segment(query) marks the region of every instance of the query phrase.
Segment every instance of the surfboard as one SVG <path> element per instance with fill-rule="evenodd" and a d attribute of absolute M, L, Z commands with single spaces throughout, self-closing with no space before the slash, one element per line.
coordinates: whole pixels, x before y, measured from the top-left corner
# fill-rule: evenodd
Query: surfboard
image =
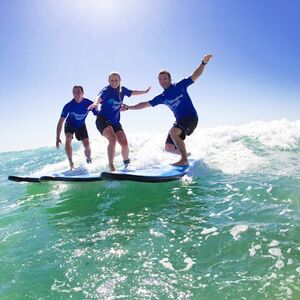
<path fill-rule="evenodd" d="M 96 173 L 89 173 L 87 169 L 78 167 L 80 168 L 73 170 L 68 170 L 57 172 L 51 174 L 47 174 L 38 176 L 9 176 L 8 179 L 13 181 L 20 182 L 39 182 L 39 183 L 43 181 L 58 181 L 79 182 L 85 182 L 98 181 L 102 180 L 100 172 Z"/>
<path fill-rule="evenodd" d="M 112 180 L 123 180 L 143 182 L 165 182 L 170 181 L 177 180 L 187 174 L 189 170 L 189 166 L 178 167 L 170 165 L 161 166 L 149 168 L 132 170 L 128 169 L 119 170 L 111 172 L 101 172 L 101 179 Z"/>
<path fill-rule="evenodd" d="M 111 172 L 106 172 L 90 173 L 87 169 L 78 167 L 79 169 L 62 171 L 50 174 L 41 175 L 19 176 L 9 176 L 8 179 L 13 181 L 20 182 L 34 182 L 39 183 L 47 181 L 79 182 L 88 182 L 106 180 L 124 180 L 142 182 L 165 182 L 169 181 L 178 180 L 189 172 L 191 166 L 181 166 L 183 167 L 168 165 L 161 165 L 159 166 L 146 168 L 134 169 L 124 169 Z"/>
<path fill-rule="evenodd" d="M 12 181 L 19 182 L 38 182 L 39 184 L 40 180 L 40 177 L 34 176 L 18 176 L 10 175 L 12 176 L 8 176 L 8 179 Z"/>

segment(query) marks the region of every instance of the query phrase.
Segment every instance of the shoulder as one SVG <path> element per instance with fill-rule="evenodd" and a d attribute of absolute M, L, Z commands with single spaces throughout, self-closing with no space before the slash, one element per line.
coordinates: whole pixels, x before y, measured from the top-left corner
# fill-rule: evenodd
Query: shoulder
<path fill-rule="evenodd" d="M 159 104 L 162 104 L 164 102 L 165 96 L 164 98 L 164 93 L 162 93 L 158 95 L 153 98 L 153 99 L 149 101 L 150 105 L 155 106 Z"/>
<path fill-rule="evenodd" d="M 91 100 L 87 98 L 83 98 L 84 102 L 84 103 L 89 104 L 87 105 L 93 104 L 93 100 L 92 102 Z"/>
<path fill-rule="evenodd" d="M 72 106 L 73 104 L 74 106 L 74 101 L 75 101 L 73 98 L 72 100 L 68 102 L 64 105 L 64 109 L 66 109 Z"/>
<path fill-rule="evenodd" d="M 126 95 L 130 97 L 132 93 L 132 90 L 129 89 L 123 86 L 122 87 L 122 92 L 125 96 Z"/>
<path fill-rule="evenodd" d="M 110 92 L 110 90 L 111 90 L 109 85 L 100 90 L 99 94 L 97 95 L 102 96 L 104 94 L 106 94 Z"/>
<path fill-rule="evenodd" d="M 184 86 L 186 87 L 193 83 L 194 83 L 194 82 L 191 77 L 191 76 L 188 77 L 183 79 L 176 83 L 175 86 Z"/>

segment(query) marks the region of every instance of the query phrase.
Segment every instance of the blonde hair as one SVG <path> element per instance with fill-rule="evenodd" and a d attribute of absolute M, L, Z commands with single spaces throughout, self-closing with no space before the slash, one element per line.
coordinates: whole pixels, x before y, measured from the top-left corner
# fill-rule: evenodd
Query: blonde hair
<path fill-rule="evenodd" d="M 121 77 L 119 73 L 115 71 L 114 71 L 110 73 L 108 77 L 108 81 L 110 78 L 110 77 L 114 75 L 119 77 L 120 82 L 118 90 L 119 94 L 119 98 L 122 90 Z"/>

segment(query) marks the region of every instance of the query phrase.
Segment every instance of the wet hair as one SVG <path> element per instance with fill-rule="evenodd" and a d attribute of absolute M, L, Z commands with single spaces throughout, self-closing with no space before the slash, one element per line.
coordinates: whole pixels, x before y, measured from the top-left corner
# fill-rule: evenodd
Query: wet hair
<path fill-rule="evenodd" d="M 83 94 L 84 92 L 84 91 L 83 87 L 79 85 L 75 85 L 72 90 L 73 91 L 75 90 L 73 89 L 78 89 L 79 88 L 82 92 Z"/>
<path fill-rule="evenodd" d="M 159 76 L 163 74 L 167 74 L 170 79 L 171 79 L 171 75 L 169 71 L 165 69 L 164 69 L 160 71 L 158 75 Z"/>

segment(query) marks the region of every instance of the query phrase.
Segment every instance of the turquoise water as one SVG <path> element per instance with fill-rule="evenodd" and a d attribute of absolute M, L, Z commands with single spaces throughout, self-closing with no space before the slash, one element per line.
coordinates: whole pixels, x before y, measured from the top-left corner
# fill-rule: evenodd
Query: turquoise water
<path fill-rule="evenodd" d="M 7 175 L 23 175 L 67 166 L 64 153 L 49 147 L 16 152 L 0 153 L 0 299 L 223 299 L 300 299 L 300 122 L 277 121 L 272 123 L 256 123 L 238 127 L 221 127 L 198 131 L 187 143 L 197 161 L 190 176 L 180 181 L 159 184 L 126 182 L 61 183 L 23 184 L 7 181 Z M 163 140 L 160 136 L 147 135 L 143 136 L 130 136 L 132 157 L 138 162 L 152 164 L 162 159 L 173 161 L 175 157 L 164 154 L 160 145 Z M 94 169 L 105 167 L 105 142 L 94 141 Z M 75 156 L 79 164 L 82 158 L 82 147 L 77 144 L 75 148 Z"/>

